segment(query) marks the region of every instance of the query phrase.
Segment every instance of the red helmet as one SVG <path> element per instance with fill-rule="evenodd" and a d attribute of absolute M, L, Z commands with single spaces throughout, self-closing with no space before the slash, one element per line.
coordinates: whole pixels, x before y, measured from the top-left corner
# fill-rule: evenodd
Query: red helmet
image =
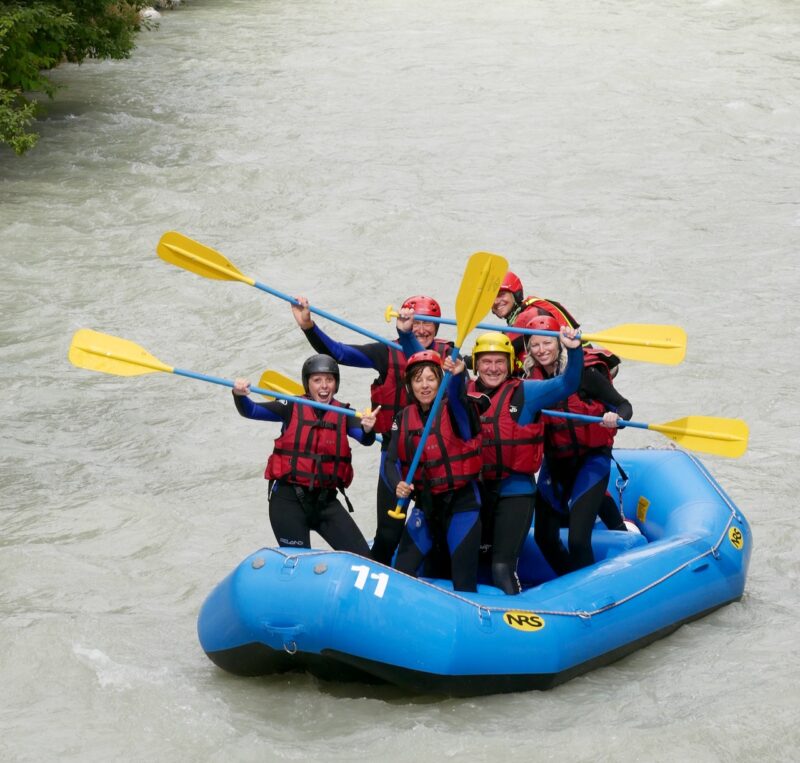
<path fill-rule="evenodd" d="M 416 314 L 440 318 L 442 314 L 439 303 L 434 299 L 428 296 L 423 295 L 411 296 L 403 302 L 401 308 L 413 309 Z"/>
<path fill-rule="evenodd" d="M 440 354 L 433 350 L 427 349 L 415 353 L 408 359 L 406 369 L 408 369 L 415 365 L 422 363 L 431 363 L 441 368 L 444 363 Z"/>
<path fill-rule="evenodd" d="M 410 385 L 412 374 L 415 367 L 423 364 L 427 364 L 432 366 L 441 380 L 442 374 L 442 358 L 439 353 L 433 350 L 427 349 L 415 353 L 408 359 L 405 370 L 404 377 L 406 384 Z"/>
<path fill-rule="evenodd" d="M 517 275 L 511 271 L 507 271 L 499 288 L 498 293 L 502 291 L 508 291 L 512 293 L 516 302 L 521 303 L 523 299 L 523 286 Z"/>
<path fill-rule="evenodd" d="M 560 332 L 560 326 L 557 320 L 553 317 L 549 315 L 537 315 L 531 311 L 529 312 L 525 311 L 519 318 L 513 327 L 517 328 L 543 330 L 556 332 Z"/>

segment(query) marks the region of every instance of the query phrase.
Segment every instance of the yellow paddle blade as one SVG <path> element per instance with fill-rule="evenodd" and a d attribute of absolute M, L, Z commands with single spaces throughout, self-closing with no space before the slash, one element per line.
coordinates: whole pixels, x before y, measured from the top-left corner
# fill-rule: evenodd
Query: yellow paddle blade
<path fill-rule="evenodd" d="M 660 425 L 656 424 L 648 424 L 648 429 L 660 432 L 687 449 L 735 458 L 742 456 L 747 448 L 749 432 L 747 424 L 743 420 L 703 416 L 690 416 Z"/>
<path fill-rule="evenodd" d="M 264 389 L 271 390 L 287 395 L 298 396 L 302 396 L 305 392 L 303 386 L 299 383 L 291 378 L 277 371 L 271 370 L 266 370 L 261 376 L 257 386 Z"/>
<path fill-rule="evenodd" d="M 685 356 L 687 336 L 685 331 L 680 326 L 652 324 L 623 324 L 601 332 L 581 335 L 581 339 L 597 344 L 624 358 L 646 362 L 670 365 L 676 365 L 682 362 Z"/>
<path fill-rule="evenodd" d="M 134 376 L 157 372 L 173 373 L 173 368 L 166 365 L 150 354 L 140 346 L 128 340 L 86 329 L 81 329 L 73 336 L 68 355 L 70 362 L 80 368 L 122 376 Z"/>
<path fill-rule="evenodd" d="M 157 246 L 157 254 L 164 260 L 172 264 L 207 278 L 217 280 L 233 280 L 242 282 L 252 286 L 256 282 L 252 278 L 245 276 L 226 258 L 215 250 L 174 231 L 169 231 L 162 236 Z"/>
<path fill-rule="evenodd" d="M 455 345 L 459 349 L 467 336 L 490 310 L 509 265 L 507 260 L 501 256 L 486 252 L 475 252 L 468 260 L 456 300 L 456 316 L 457 334 Z"/>

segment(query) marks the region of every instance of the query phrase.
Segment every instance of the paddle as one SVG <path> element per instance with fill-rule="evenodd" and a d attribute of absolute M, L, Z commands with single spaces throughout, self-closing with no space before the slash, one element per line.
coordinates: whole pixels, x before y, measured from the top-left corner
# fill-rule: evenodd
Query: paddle
<path fill-rule="evenodd" d="M 690 416 L 662 424 L 649 424 L 619 419 L 619 428 L 631 427 L 658 431 L 687 449 L 734 458 L 738 458 L 746 452 L 749 432 L 747 424 L 740 419 L 736 419 L 702 416 Z M 603 418 L 569 412 L 544 409 L 541 413 L 550 416 L 573 419 L 589 422 L 600 422 Z"/>
<path fill-rule="evenodd" d="M 72 364 L 81 368 L 121 376 L 135 376 L 158 372 L 164 372 L 195 379 L 233 388 L 234 382 L 227 379 L 203 374 L 169 366 L 148 353 L 144 348 L 128 340 L 86 329 L 80 329 L 74 334 L 69 350 L 68 358 Z M 348 408 L 344 408 L 257 387 L 251 387 L 251 391 L 261 395 L 281 399 L 347 416 L 360 417 L 359 412 Z"/>
<path fill-rule="evenodd" d="M 259 380 L 259 387 L 271 391 L 266 393 L 268 396 L 272 396 L 272 390 L 285 394 L 297 396 L 305 394 L 304 388 L 300 383 L 278 371 L 272 370 L 266 370 L 262 374 Z M 378 442 L 382 442 L 383 438 L 379 433 L 375 437 Z M 362 411 L 360 415 L 364 415 Z M 376 412 L 380 407 L 379 405 Z"/>
<path fill-rule="evenodd" d="M 243 274 L 228 260 L 218 252 L 177 232 L 171 231 L 162 235 L 157 247 L 157 255 L 167 262 L 204 277 L 215 280 L 231 280 L 243 282 L 282 299 L 294 305 L 299 305 L 298 301 L 289 295 L 282 292 Z M 398 350 L 402 349 L 399 344 L 321 309 L 309 306 L 310 311 L 339 324 Z"/>
<path fill-rule="evenodd" d="M 450 357 L 455 361 L 458 357 L 460 349 L 465 339 L 491 307 L 503 278 L 508 268 L 508 262 L 501 256 L 485 252 L 477 252 L 470 256 L 464 272 L 456 301 L 456 317 L 457 335 Z M 446 372 L 441 381 L 404 481 L 411 484 L 431 428 L 435 419 L 452 373 Z M 409 502 L 409 497 L 399 499 L 395 509 L 387 511 L 390 517 L 402 520 L 406 515 L 405 510 Z"/>
<path fill-rule="evenodd" d="M 582 341 L 594 342 L 623 358 L 667 365 L 677 365 L 683 361 L 686 350 L 686 333 L 682 328 L 672 325 L 648 324 L 623 324 L 607 330 L 591 334 L 581 333 L 580 337 Z M 536 329 L 527 329 L 501 324 L 478 323 L 476 328 L 502 332 L 529 335 L 559 336 L 559 332 Z M 436 323 L 455 324 L 454 320 L 421 315 L 415 316 L 415 320 L 427 321 Z M 389 305 L 384 313 L 387 322 L 399 314 Z"/>
<path fill-rule="evenodd" d="M 302 384 L 277 371 L 271 370 L 267 370 L 262 373 L 258 383 L 259 387 L 280 392 L 285 394 L 298 396 L 303 395 L 305 391 Z"/>

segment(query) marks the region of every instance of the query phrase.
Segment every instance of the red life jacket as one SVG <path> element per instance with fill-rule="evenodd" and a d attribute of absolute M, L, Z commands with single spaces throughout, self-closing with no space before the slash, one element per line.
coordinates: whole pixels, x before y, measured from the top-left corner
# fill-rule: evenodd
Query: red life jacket
<path fill-rule="evenodd" d="M 414 486 L 418 491 L 427 490 L 436 494 L 458 489 L 479 477 L 481 469 L 481 436 L 466 441 L 454 433 L 445 400 L 439 409 L 429 432 L 414 478 Z M 397 435 L 398 455 L 405 475 L 415 454 L 424 426 L 418 405 L 412 403 L 403 410 Z"/>
<path fill-rule="evenodd" d="M 350 446 L 348 441 L 346 416 L 324 411 L 322 417 L 318 418 L 314 409 L 310 406 L 295 404 L 288 424 L 276 440 L 273 452 L 269 457 L 265 472 L 265 479 L 283 479 L 290 483 L 304 486 L 310 489 L 319 488 L 346 488 L 351 484 L 353 477 Z M 348 407 L 333 399 L 332 406 Z"/>
<path fill-rule="evenodd" d="M 589 423 L 571 419 L 552 417 L 547 417 L 545 432 L 545 449 L 549 457 L 558 459 L 580 457 L 590 450 L 612 446 L 617 429 L 603 427 L 596 423 Z M 585 415 L 602 417 L 607 410 L 603 403 L 581 396 L 580 389 L 566 400 L 551 407 L 555 410 L 562 410 Z M 584 368 L 594 366 L 602 370 L 611 382 L 610 370 L 618 359 L 609 351 L 598 348 L 584 348 Z M 531 378 L 538 379 L 546 378 L 541 367 L 537 365 L 532 369 Z"/>
<path fill-rule="evenodd" d="M 379 378 L 374 381 L 371 386 L 371 405 L 374 410 L 379 404 L 381 408 L 377 415 L 374 432 L 382 434 L 390 431 L 394 417 L 410 403 L 403 380 L 407 359 L 404 353 L 392 347 L 388 347 L 388 371 L 383 379 Z M 439 339 L 435 339 L 430 348 L 436 351 L 444 358 L 452 349 L 452 343 Z"/>
<path fill-rule="evenodd" d="M 501 387 L 491 398 L 491 405 L 480 417 L 482 429 L 482 476 L 484 480 L 499 480 L 509 476 L 513 472 L 528 474 L 533 474 L 540 468 L 543 454 L 544 432 L 544 424 L 540 422 L 523 425 L 518 424 L 510 414 L 509 409 L 511 397 L 522 382 L 520 379 L 512 378 L 503 383 Z M 480 393 L 474 380 L 469 383 L 468 390 L 469 394 Z"/>

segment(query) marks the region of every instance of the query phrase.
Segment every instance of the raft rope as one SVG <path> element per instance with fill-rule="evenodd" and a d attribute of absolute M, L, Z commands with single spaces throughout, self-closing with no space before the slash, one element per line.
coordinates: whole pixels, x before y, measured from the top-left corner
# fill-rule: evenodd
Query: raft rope
<path fill-rule="evenodd" d="M 729 519 L 715 544 L 708 550 L 685 562 L 653 581 L 633 592 L 619 599 L 592 610 L 548 610 L 542 609 L 532 610 L 511 606 L 494 606 L 478 603 L 455 591 L 450 591 L 424 580 L 371 560 L 370 563 L 391 569 L 394 574 L 405 576 L 444 595 L 448 596 L 474 608 L 481 619 L 494 612 L 505 613 L 510 611 L 551 616 L 576 617 L 583 619 L 588 619 L 622 605 L 642 595 L 696 563 L 709 556 L 718 559 L 720 546 L 724 541 L 734 520 L 740 518 L 739 511 L 698 459 L 690 453 L 683 451 L 695 464 L 723 501 L 730 511 Z M 284 558 L 284 566 L 295 567 L 301 558 L 347 553 L 360 561 L 365 558 L 350 552 L 319 550 L 306 552 L 301 555 L 284 551 L 279 548 L 264 548 L 260 552 L 272 552 Z M 661 450 L 676 449 L 673 445 Z"/>

